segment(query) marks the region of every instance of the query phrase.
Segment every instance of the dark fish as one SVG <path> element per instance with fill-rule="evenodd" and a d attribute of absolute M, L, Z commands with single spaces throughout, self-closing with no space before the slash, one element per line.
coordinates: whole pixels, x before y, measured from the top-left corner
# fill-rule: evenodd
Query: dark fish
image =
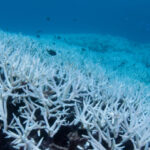
<path fill-rule="evenodd" d="M 40 35 L 38 34 L 35 36 L 38 38 L 40 38 Z"/>
<path fill-rule="evenodd" d="M 55 56 L 56 54 L 56 52 L 55 51 L 51 49 L 47 49 L 47 51 L 51 56 Z"/>
<path fill-rule="evenodd" d="M 46 17 L 46 21 L 50 21 L 51 20 L 50 17 Z"/>

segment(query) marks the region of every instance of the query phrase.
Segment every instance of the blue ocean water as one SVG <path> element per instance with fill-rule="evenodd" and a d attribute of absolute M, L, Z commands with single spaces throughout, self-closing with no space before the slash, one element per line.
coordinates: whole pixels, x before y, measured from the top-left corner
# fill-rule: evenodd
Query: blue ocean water
<path fill-rule="evenodd" d="M 131 40 L 141 42 L 150 42 L 150 1 L 148 0 L 95 0 L 12 0 L 0 0 L 0 28 L 7 31 L 12 32 L 21 32 L 27 34 L 36 34 L 37 30 L 43 33 L 98 33 L 109 34 L 117 36 L 122 36 Z"/>

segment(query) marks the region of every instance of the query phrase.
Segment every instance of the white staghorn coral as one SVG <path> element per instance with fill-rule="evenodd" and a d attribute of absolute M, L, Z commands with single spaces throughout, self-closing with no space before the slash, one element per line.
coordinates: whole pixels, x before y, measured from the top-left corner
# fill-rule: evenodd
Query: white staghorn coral
<path fill-rule="evenodd" d="M 109 149 L 114 150 L 120 150 L 125 148 L 127 142 L 131 142 L 129 149 L 140 150 L 143 148 L 146 150 L 148 150 L 148 146 L 150 142 L 150 136 L 149 132 L 150 128 L 149 111 L 148 106 L 149 108 L 149 103 L 144 104 L 144 101 L 142 101 L 142 95 L 141 91 L 137 91 L 135 96 L 134 90 L 131 94 L 128 89 L 124 89 L 125 87 L 118 86 L 115 90 L 111 88 L 104 89 L 107 91 L 98 90 L 96 97 L 92 97 L 84 101 L 84 104 L 82 110 L 79 105 L 75 107 L 76 109 L 76 119 L 75 124 L 77 120 L 82 123 L 83 127 L 87 129 L 88 135 L 87 137 L 92 146 L 96 150 L 105 150 Z M 128 90 L 129 97 L 121 91 Z M 110 95 L 109 90 L 115 92 Z"/>
<path fill-rule="evenodd" d="M 64 56 L 61 55 L 54 58 L 50 58 L 45 54 L 41 54 L 42 47 L 39 48 L 40 50 L 36 52 L 35 48 L 38 48 L 39 44 L 31 44 L 27 39 L 23 39 L 24 42 L 29 44 L 16 44 L 16 48 L 10 44 L 15 41 L 6 38 L 8 41 L 1 42 L 0 47 L 0 117 L 1 129 L 7 136 L 4 138 L 11 139 L 11 144 L 15 149 L 34 150 L 41 150 L 45 149 L 50 150 L 69 150 L 80 149 L 84 150 L 88 149 L 99 150 L 141 150 L 143 149 L 148 150 L 150 142 L 150 123 L 149 119 L 150 115 L 149 106 L 149 96 L 147 91 L 142 85 L 139 89 L 138 84 L 132 85 L 107 78 L 103 69 L 96 64 L 92 65 L 92 62 L 86 63 L 89 61 L 73 62 L 78 60 L 78 54 L 72 55 L 71 59 L 64 61 Z M 66 141 L 62 144 L 59 143 L 65 139 Z M 55 142 L 56 136 L 60 140 Z M 60 131 L 62 131 L 63 136 L 60 136 Z"/>
<path fill-rule="evenodd" d="M 84 84 L 80 84 L 80 80 L 83 80 L 82 74 L 78 71 L 76 72 L 70 69 L 64 70 L 66 69 L 61 68 L 55 64 L 51 64 L 51 66 L 47 66 L 45 62 L 41 63 L 38 57 L 32 57 L 28 54 L 18 51 L 14 51 L 2 49 L 0 55 L 1 59 L 0 66 L 0 85 L 1 89 L 0 94 L 1 97 L 0 118 L 3 123 L 3 131 L 8 135 L 7 138 L 13 138 L 14 140 L 12 144 L 14 148 L 19 149 L 23 147 L 25 149 L 39 149 L 40 144 L 42 143 L 42 139 L 44 138 L 40 132 L 45 132 L 49 137 L 53 137 L 57 132 L 61 126 L 71 124 L 72 121 L 69 122 L 67 118 L 69 110 L 74 107 L 74 103 L 78 97 L 84 95 L 80 91 L 84 88 Z M 40 138 L 38 144 L 32 137 L 31 132 L 36 130 L 36 134 L 38 134 Z M 9 110 L 10 106 L 17 110 Z M 78 76 L 79 73 L 82 76 Z"/>

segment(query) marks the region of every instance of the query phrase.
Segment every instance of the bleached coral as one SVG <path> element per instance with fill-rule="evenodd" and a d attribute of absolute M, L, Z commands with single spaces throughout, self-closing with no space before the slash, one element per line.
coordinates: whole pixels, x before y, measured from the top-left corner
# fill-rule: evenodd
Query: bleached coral
<path fill-rule="evenodd" d="M 41 63 L 38 57 L 32 57 L 26 53 L 22 53 L 19 51 L 14 51 L 3 49 L 1 49 L 0 60 L 0 91 L 1 101 L 0 118 L 3 123 L 3 129 L 6 134 L 8 134 L 8 137 L 14 138 L 13 144 L 15 148 L 20 149 L 22 146 L 25 149 L 38 149 L 40 144 L 35 142 L 34 138 L 29 134 L 35 129 L 40 138 L 40 143 L 42 142 L 41 139 L 43 138 L 40 132 L 44 130 L 48 135 L 49 137 L 53 137 L 57 132 L 62 125 L 72 124 L 67 120 L 68 112 L 74 106 L 74 102 L 77 101 L 76 98 L 83 95 L 80 91 L 86 86 L 79 81 L 85 80 L 82 75 L 78 76 L 81 72 L 76 72 L 72 70 L 64 69 L 63 66 L 57 66 L 55 63 L 48 67 L 46 63 Z M 17 110 L 9 110 L 13 108 Z"/>
<path fill-rule="evenodd" d="M 146 150 L 148 150 L 148 146 L 150 142 L 150 136 L 149 132 L 150 128 L 149 111 L 149 104 L 145 101 L 148 97 L 144 96 L 144 100 L 142 97 L 142 93 L 141 90 L 136 93 L 128 90 L 128 95 L 124 95 L 124 91 L 126 87 L 117 86 L 119 87 L 115 89 L 116 90 L 107 88 L 102 93 L 102 90 L 97 91 L 97 95 L 92 97 L 85 100 L 82 109 L 79 105 L 75 107 L 76 109 L 76 115 L 77 113 L 75 124 L 77 120 L 82 123 L 83 127 L 87 129 L 88 135 L 87 137 L 92 146 L 96 150 L 105 150 L 109 149 L 114 150 L 120 150 L 126 148 L 127 150 L 127 143 L 130 143 L 128 149 L 139 150 L 143 148 Z M 109 94 L 108 90 L 114 91 L 114 93 Z"/>
<path fill-rule="evenodd" d="M 84 64 L 85 68 L 81 67 L 74 67 L 60 59 L 51 59 L 47 62 L 48 58 L 40 57 L 43 54 L 36 54 L 36 51 L 28 50 L 22 51 L 28 46 L 24 46 L 20 51 L 21 45 L 15 49 L 15 47 L 4 45 L 6 41 L 0 45 L 0 119 L 3 132 L 8 136 L 5 138 L 11 138 L 13 147 L 17 149 L 32 150 L 52 149 L 53 150 L 51 140 L 59 131 L 61 127 L 72 126 L 84 131 L 85 132 L 79 135 L 74 133 L 74 140 L 78 140 L 76 147 L 76 149 L 115 150 L 127 149 L 127 145 L 130 145 L 130 149 L 137 150 L 143 149 L 148 150 L 150 142 L 150 123 L 149 119 L 150 115 L 149 106 L 149 96 L 147 91 L 143 87 L 139 87 L 136 85 L 131 88 L 131 85 L 117 81 L 116 82 L 109 79 L 102 68 L 97 69 L 95 64 L 96 70 L 90 63 Z M 55 148 L 60 149 L 68 149 L 59 146 L 58 144 Z M 29 49 L 32 47 L 29 43 Z M 75 60 L 79 58 L 72 58 Z M 85 143 L 80 142 L 79 139 Z"/>

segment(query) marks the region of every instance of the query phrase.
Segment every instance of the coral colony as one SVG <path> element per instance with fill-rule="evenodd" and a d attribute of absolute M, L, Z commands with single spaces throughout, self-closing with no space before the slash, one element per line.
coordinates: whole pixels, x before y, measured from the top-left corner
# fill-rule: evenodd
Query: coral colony
<path fill-rule="evenodd" d="M 3 143 L 1 143 L 1 148 L 8 146 L 4 149 L 19 150 L 149 150 L 150 142 L 150 116 L 149 93 L 141 84 L 131 84 L 115 79 L 114 80 L 109 78 L 101 67 L 95 64 L 90 60 L 79 60 L 79 52 L 68 50 L 62 52 L 61 46 L 65 49 L 65 44 L 60 43 L 60 50 L 56 51 L 57 46 L 48 45 L 44 47 L 36 38 L 32 39 L 29 37 L 1 32 L 0 49 L 0 127 Z M 54 49 L 52 50 L 46 51 L 46 49 Z"/>

